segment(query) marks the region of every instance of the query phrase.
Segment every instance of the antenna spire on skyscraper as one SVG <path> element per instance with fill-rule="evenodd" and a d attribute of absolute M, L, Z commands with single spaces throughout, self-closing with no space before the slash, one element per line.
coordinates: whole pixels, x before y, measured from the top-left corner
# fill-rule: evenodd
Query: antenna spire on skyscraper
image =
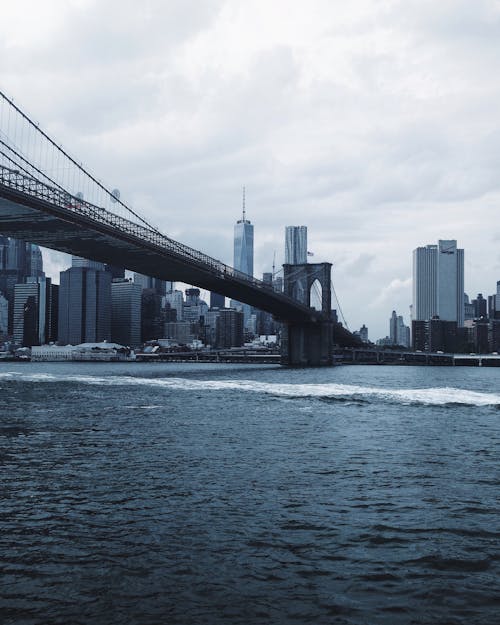
<path fill-rule="evenodd" d="M 244 223 L 246 219 L 246 215 L 245 196 L 245 186 L 243 186 L 242 206 L 243 221 Z"/>

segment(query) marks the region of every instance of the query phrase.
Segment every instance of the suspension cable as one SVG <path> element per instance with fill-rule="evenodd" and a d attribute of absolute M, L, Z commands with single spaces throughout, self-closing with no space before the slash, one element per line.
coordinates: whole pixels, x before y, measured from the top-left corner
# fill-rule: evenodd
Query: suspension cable
<path fill-rule="evenodd" d="M 95 184 L 110 197 L 128 211 L 135 217 L 140 220 L 143 224 L 156 233 L 161 234 L 159 230 L 150 224 L 113 194 L 101 183 L 87 171 L 65 151 L 62 147 L 58 145 L 34 122 L 9 98 L 0 89 L 0 96 L 38 132 L 54 147 L 59 151 L 74 165 Z"/>
<path fill-rule="evenodd" d="M 335 298 L 340 315 L 344 323 L 346 328 L 350 331 L 350 329 L 341 307 L 339 298 L 338 297 L 332 280 L 331 282 L 331 288 L 335 297 Z"/>
<path fill-rule="evenodd" d="M 1 139 L 0 138 L 0 143 L 4 146 L 18 158 L 22 160 L 29 167 L 33 169 L 43 177 L 62 191 L 67 192 L 65 188 L 48 176 L 15 150 Z M 17 162 L 2 151 L 0 153 L 4 156 L 11 162 L 17 165 L 27 173 L 29 173 L 26 169 L 22 168 Z M 32 176 L 31 172 L 29 176 Z"/>

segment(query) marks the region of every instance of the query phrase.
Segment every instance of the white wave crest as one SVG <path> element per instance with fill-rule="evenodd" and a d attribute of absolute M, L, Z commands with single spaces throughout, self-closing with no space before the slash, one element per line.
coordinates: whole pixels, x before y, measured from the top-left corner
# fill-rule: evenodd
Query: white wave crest
<path fill-rule="evenodd" d="M 394 389 L 332 383 L 316 384 L 294 384 L 261 382 L 250 380 L 199 380 L 183 378 L 150 378 L 131 376 L 58 375 L 41 373 L 35 374 L 26 374 L 22 372 L 0 372 L 0 381 L 17 381 L 41 383 L 60 382 L 70 382 L 101 386 L 124 386 L 128 387 L 141 386 L 190 391 L 217 390 L 225 390 L 257 393 L 289 398 L 299 398 L 303 397 L 336 400 L 354 400 L 363 401 L 378 400 L 407 404 L 420 404 L 435 405 L 458 404 L 476 406 L 500 405 L 500 394 L 475 391 L 449 387 L 410 389 Z"/>

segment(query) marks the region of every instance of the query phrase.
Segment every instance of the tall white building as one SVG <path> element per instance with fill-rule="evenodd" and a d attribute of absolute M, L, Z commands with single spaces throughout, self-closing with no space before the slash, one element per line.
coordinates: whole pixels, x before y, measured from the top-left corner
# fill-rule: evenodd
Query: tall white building
<path fill-rule="evenodd" d="M 410 346 L 410 328 L 404 324 L 404 321 L 402 315 L 398 315 L 393 309 L 391 317 L 389 321 L 390 331 L 389 335 L 390 337 L 391 344 L 399 346 L 408 347 Z"/>
<path fill-rule="evenodd" d="M 254 255 L 253 251 L 254 245 L 254 228 L 250 221 L 246 219 L 245 208 L 243 208 L 243 214 L 242 219 L 238 220 L 234 227 L 234 268 L 253 277 L 253 265 Z"/>
<path fill-rule="evenodd" d="M 428 320 L 437 315 L 444 321 L 456 321 L 459 327 L 464 325 L 464 250 L 457 248 L 457 240 L 439 240 L 438 244 L 419 247 L 413 251 L 413 314 L 415 320 Z"/>
<path fill-rule="evenodd" d="M 246 219 L 245 200 L 245 193 L 243 188 L 243 204 L 242 219 L 238 220 L 234 227 L 234 260 L 233 264 L 235 269 L 248 275 L 253 277 L 254 245 L 254 228 L 250 221 Z M 250 305 L 231 300 L 231 306 L 243 311 L 244 315 L 244 322 L 245 326 L 249 322 L 252 310 Z"/>
<path fill-rule="evenodd" d="M 307 226 L 287 226 L 285 229 L 285 264 L 303 264 L 307 263 Z"/>

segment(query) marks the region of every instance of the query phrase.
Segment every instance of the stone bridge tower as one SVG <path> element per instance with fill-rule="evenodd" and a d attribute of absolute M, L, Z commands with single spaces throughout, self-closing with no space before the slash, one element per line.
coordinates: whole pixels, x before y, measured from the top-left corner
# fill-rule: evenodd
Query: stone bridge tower
<path fill-rule="evenodd" d="M 311 321 L 307 323 L 302 322 L 298 323 L 290 322 L 284 325 L 282 337 L 282 364 L 290 366 L 328 366 L 333 364 L 333 324 L 331 306 L 331 263 L 307 263 L 298 265 L 284 264 L 284 293 L 310 307 L 312 302 L 311 296 L 313 291 L 320 295 L 319 310 L 311 308 Z"/>

